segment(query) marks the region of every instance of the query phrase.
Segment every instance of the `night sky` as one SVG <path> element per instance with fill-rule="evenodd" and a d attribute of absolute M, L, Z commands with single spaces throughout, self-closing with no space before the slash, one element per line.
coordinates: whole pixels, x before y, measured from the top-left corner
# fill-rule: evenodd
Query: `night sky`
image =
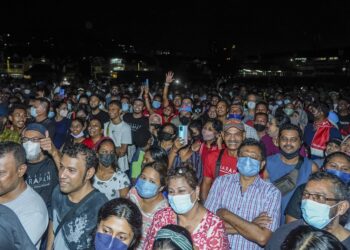
<path fill-rule="evenodd" d="M 114 38 L 121 42 L 134 44 L 137 49 L 155 49 L 159 48 L 168 49 L 206 56 L 210 44 L 214 41 L 221 46 L 227 46 L 235 44 L 239 50 L 247 54 L 285 52 L 350 46 L 350 1 L 321 1 L 326 3 L 320 3 L 313 0 L 314 4 L 292 1 L 288 2 L 282 1 L 271 3 L 264 1 L 158 1 L 78 1 L 73 1 L 5 1 L 1 7 L 1 32 L 10 32 L 24 39 L 32 35 L 41 36 L 52 36 L 67 44 L 73 43 L 88 43 L 94 46 L 100 41 L 105 41 Z"/>

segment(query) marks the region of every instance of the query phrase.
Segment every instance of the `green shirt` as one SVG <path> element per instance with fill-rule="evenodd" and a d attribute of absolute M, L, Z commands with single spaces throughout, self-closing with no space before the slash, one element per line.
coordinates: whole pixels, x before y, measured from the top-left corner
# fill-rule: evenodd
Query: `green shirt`
<path fill-rule="evenodd" d="M 21 143 L 21 135 L 18 131 L 12 130 L 6 127 L 0 135 L 0 142 L 13 141 L 11 142 Z"/>

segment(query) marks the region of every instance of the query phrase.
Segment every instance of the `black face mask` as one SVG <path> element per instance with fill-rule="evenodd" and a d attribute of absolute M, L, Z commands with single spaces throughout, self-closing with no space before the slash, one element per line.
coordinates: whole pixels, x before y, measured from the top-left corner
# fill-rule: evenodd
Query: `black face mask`
<path fill-rule="evenodd" d="M 156 129 L 158 129 L 162 126 L 159 124 L 155 124 L 151 123 L 150 126 L 152 126 Z"/>
<path fill-rule="evenodd" d="M 189 124 L 191 119 L 188 117 L 184 116 L 180 116 L 179 119 L 182 125 L 188 125 Z"/>
<path fill-rule="evenodd" d="M 256 131 L 261 132 L 265 130 L 266 128 L 266 126 L 261 124 L 254 124 L 254 129 L 255 127 Z"/>
<path fill-rule="evenodd" d="M 112 165 L 115 161 L 115 154 L 99 154 L 99 161 L 104 167 L 108 167 Z"/>
<path fill-rule="evenodd" d="M 202 135 L 200 134 L 196 136 L 192 136 L 192 138 L 193 142 L 200 141 L 202 141 Z"/>
<path fill-rule="evenodd" d="M 294 158 L 298 156 L 299 156 L 299 149 L 292 153 L 287 153 L 285 152 L 281 149 L 280 151 L 281 155 L 285 157 L 285 158 L 289 160 Z"/>
<path fill-rule="evenodd" d="M 161 131 L 158 136 L 159 140 L 162 141 L 170 141 L 174 139 L 174 134 L 173 134 L 166 132 Z"/>

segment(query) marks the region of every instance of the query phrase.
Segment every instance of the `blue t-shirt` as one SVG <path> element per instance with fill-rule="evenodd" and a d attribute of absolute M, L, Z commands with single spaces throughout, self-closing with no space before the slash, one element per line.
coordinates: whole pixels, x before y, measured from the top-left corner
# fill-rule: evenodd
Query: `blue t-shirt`
<path fill-rule="evenodd" d="M 267 158 L 267 166 L 266 168 L 269 175 L 270 181 L 273 182 L 277 180 L 283 176 L 291 172 L 297 165 L 289 165 L 285 163 L 281 160 L 281 155 L 282 154 L 278 153 Z M 304 158 L 304 161 L 300 168 L 296 187 L 307 182 L 309 177 L 312 172 L 312 165 L 313 161 L 306 158 Z M 281 208 L 281 224 L 284 224 L 285 220 L 285 210 L 296 188 L 290 192 L 282 197 Z"/>

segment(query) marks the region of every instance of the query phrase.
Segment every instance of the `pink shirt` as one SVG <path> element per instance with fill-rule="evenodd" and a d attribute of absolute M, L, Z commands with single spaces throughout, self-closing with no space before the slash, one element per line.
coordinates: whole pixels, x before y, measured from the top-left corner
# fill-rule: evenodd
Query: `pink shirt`
<path fill-rule="evenodd" d="M 194 246 L 201 250 L 226 250 L 230 249 L 227 235 L 225 232 L 224 224 L 222 220 L 217 216 L 209 211 L 208 210 L 197 227 L 192 234 L 192 238 Z M 162 227 L 171 224 L 177 224 L 177 217 L 175 212 L 169 207 L 156 213 L 153 220 L 152 224 L 148 232 L 146 241 L 143 250 L 151 250 L 157 233 Z"/>

